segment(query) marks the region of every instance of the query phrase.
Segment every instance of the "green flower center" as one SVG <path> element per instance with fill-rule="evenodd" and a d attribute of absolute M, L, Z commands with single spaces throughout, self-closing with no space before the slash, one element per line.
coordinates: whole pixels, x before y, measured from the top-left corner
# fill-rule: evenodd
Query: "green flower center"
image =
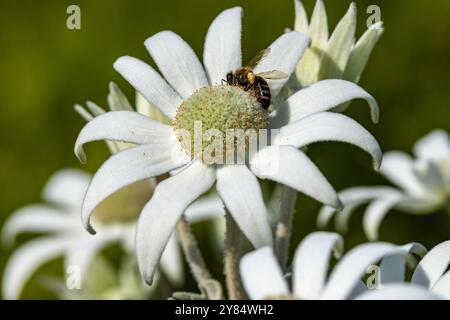
<path fill-rule="evenodd" d="M 197 91 L 181 104 L 177 111 L 174 124 L 175 133 L 184 151 L 193 158 L 201 159 L 209 164 L 218 163 L 237 150 L 248 149 L 250 140 L 253 134 L 258 134 L 261 129 L 267 129 L 269 125 L 268 112 L 261 105 L 250 91 L 245 91 L 238 87 L 226 85 L 203 87 Z M 205 161 L 205 155 L 210 159 Z"/>

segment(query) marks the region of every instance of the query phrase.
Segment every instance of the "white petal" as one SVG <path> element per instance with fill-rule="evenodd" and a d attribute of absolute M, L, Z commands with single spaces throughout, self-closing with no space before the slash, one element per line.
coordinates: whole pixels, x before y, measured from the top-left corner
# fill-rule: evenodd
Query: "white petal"
<path fill-rule="evenodd" d="M 107 97 L 108 103 L 111 111 L 118 111 L 123 110 L 134 111 L 134 110 L 128 99 L 118 85 L 113 82 L 109 82 L 109 89 L 110 91 Z"/>
<path fill-rule="evenodd" d="M 437 196 L 441 193 L 445 193 L 446 183 L 446 178 L 437 163 L 432 161 L 419 159 L 421 160 L 416 161 L 413 170 L 416 176 L 423 186 L 431 193 Z M 445 199 L 445 194 L 443 196 Z"/>
<path fill-rule="evenodd" d="M 77 267 L 80 272 L 81 277 L 83 281 L 87 279 L 87 274 L 91 265 L 90 264 L 94 258 L 101 250 L 115 241 L 119 240 L 119 236 L 117 228 L 113 228 L 112 230 L 104 230 L 94 237 L 94 236 L 87 234 L 82 230 L 83 233 L 80 235 L 80 239 L 78 239 L 68 246 L 65 260 L 64 262 L 66 270 L 71 267 Z"/>
<path fill-rule="evenodd" d="M 388 283 L 399 282 L 401 283 L 405 281 L 405 266 L 408 261 L 405 261 L 405 257 L 400 255 L 391 255 L 383 258 L 380 264 L 380 285 L 383 286 Z M 422 245 L 418 243 L 409 243 L 411 244 L 403 245 L 401 248 L 406 252 L 422 257 L 427 253 L 427 249 Z"/>
<path fill-rule="evenodd" d="M 429 251 L 419 263 L 416 268 L 412 277 L 411 282 L 415 284 L 421 285 L 429 288 L 433 287 L 448 268 L 450 263 L 450 240 L 448 240 L 439 244 Z"/>
<path fill-rule="evenodd" d="M 152 283 L 154 273 L 159 263 L 162 254 L 173 232 L 178 220 L 188 205 L 201 195 L 210 189 L 214 183 L 215 179 L 215 174 L 214 169 L 206 166 L 199 161 L 195 161 L 193 164 L 178 174 L 159 183 L 152 198 L 142 211 L 138 221 L 136 237 L 136 247 L 139 266 L 142 275 L 144 279 L 148 284 Z"/>
<path fill-rule="evenodd" d="M 109 112 L 95 118 L 86 124 L 80 132 L 75 145 L 75 153 L 81 162 L 85 162 L 86 158 L 83 149 L 85 143 L 101 140 L 108 140 L 126 142 L 136 144 L 161 143 L 164 141 L 172 141 L 175 137 L 172 128 L 169 126 L 153 120 L 136 112 L 122 111 L 116 111 L 114 112 Z"/>
<path fill-rule="evenodd" d="M 358 83 L 363 72 L 366 66 L 370 56 L 376 44 L 384 31 L 383 27 L 383 23 L 380 21 L 370 26 L 368 30 L 364 33 L 355 45 L 351 52 L 348 62 L 344 71 L 343 78 L 346 80 L 356 83 Z"/>
<path fill-rule="evenodd" d="M 422 287 L 406 284 L 389 284 L 378 290 L 369 290 L 356 298 L 356 299 L 361 300 L 437 300 L 441 299 L 439 296 L 426 289 Z"/>
<path fill-rule="evenodd" d="M 275 116 L 272 120 L 274 127 L 280 127 L 283 125 L 294 122 L 316 113 L 326 111 L 332 109 L 337 106 L 355 99 L 363 99 L 367 101 L 370 107 L 372 120 L 376 123 L 379 119 L 379 109 L 376 100 L 368 93 L 356 84 L 344 80 L 332 79 L 330 80 L 324 80 L 313 84 L 299 91 L 293 95 L 281 105 L 276 110 Z"/>
<path fill-rule="evenodd" d="M 161 110 L 167 116 L 172 119 L 175 117 L 176 110 L 180 105 L 182 101 L 181 98 L 165 80 L 150 66 L 144 62 L 136 58 L 128 56 L 125 56 L 118 59 L 114 64 L 114 68 L 118 72 L 139 92 L 151 103 Z"/>
<path fill-rule="evenodd" d="M 182 285 L 184 280 L 184 271 L 183 258 L 181 252 L 180 247 L 174 233 L 173 233 L 170 238 L 167 244 L 161 257 L 160 264 L 161 269 L 172 284 L 178 286 Z"/>
<path fill-rule="evenodd" d="M 192 203 L 185 211 L 185 215 L 189 222 L 197 222 L 212 219 L 216 217 L 225 215 L 224 205 L 217 193 L 213 193 L 201 197 Z"/>
<path fill-rule="evenodd" d="M 267 57 L 258 64 L 254 69 L 255 73 L 273 70 L 278 70 L 283 72 L 290 76 L 294 71 L 303 53 L 309 44 L 310 40 L 309 37 L 301 33 L 293 31 L 293 32 L 285 33 L 269 46 L 270 52 Z M 277 96 L 281 89 L 288 80 L 288 78 L 280 80 L 269 80 L 267 81 L 270 87 L 271 92 L 273 99 Z"/>
<path fill-rule="evenodd" d="M 392 193 L 389 195 L 378 199 L 374 201 L 368 206 L 363 219 L 363 227 L 366 234 L 369 240 L 373 241 L 378 239 L 379 227 L 383 219 L 387 213 L 401 201 L 406 198 L 405 195 L 400 192 Z"/>
<path fill-rule="evenodd" d="M 308 31 L 308 19 L 307 14 L 303 5 L 301 1 L 299 0 L 295 0 L 294 5 L 295 3 L 295 17 L 294 30 L 298 32 L 301 32 L 306 34 Z"/>
<path fill-rule="evenodd" d="M 81 207 L 82 201 L 87 188 L 92 177 L 87 173 L 83 171 L 75 169 L 64 169 L 57 172 L 49 178 L 43 191 L 43 198 L 50 203 L 57 204 L 77 209 Z"/>
<path fill-rule="evenodd" d="M 257 248 L 272 244 L 272 235 L 268 220 L 268 216 L 264 201 L 262 197 L 260 186 L 256 178 L 245 165 L 226 165 L 217 169 L 217 191 L 229 212 L 230 212 L 237 224 L 249 241 Z"/>
<path fill-rule="evenodd" d="M 96 233 L 90 224 L 90 217 L 96 207 L 109 196 L 120 189 L 135 182 L 163 174 L 188 162 L 188 159 L 180 154 L 176 154 L 178 146 L 173 143 L 164 142 L 166 143 L 143 145 L 131 148 L 120 152 L 110 157 L 98 170 L 94 176 L 84 198 L 82 210 L 82 220 L 85 227 L 90 233 Z"/>
<path fill-rule="evenodd" d="M 251 160 L 251 171 L 261 179 L 269 179 L 284 184 L 317 200 L 328 205 L 339 208 L 342 206 L 337 196 L 336 192 L 314 163 L 301 151 L 291 146 L 270 146 L 259 151 Z"/>
<path fill-rule="evenodd" d="M 422 194 L 425 192 L 423 187 L 417 178 L 415 174 L 413 169 L 414 163 L 413 159 L 407 154 L 403 152 L 397 151 L 391 151 L 383 154 L 383 163 L 380 168 L 380 172 L 388 179 L 393 183 L 410 192 L 414 194 Z"/>
<path fill-rule="evenodd" d="M 61 255 L 65 252 L 67 246 L 71 243 L 72 239 L 60 238 L 40 238 L 42 239 L 33 240 L 17 249 L 10 258 L 5 268 L 3 275 L 3 297 L 7 299 L 18 299 L 21 292 L 33 273 L 41 266 L 45 263 Z"/>
<path fill-rule="evenodd" d="M 145 45 L 159 69 L 165 78 L 180 95 L 184 99 L 188 98 L 192 93 L 201 88 L 208 85 L 208 82 L 205 73 L 201 64 L 192 48 L 178 35 L 170 31 L 162 31 L 151 37 L 145 41 Z"/>
<path fill-rule="evenodd" d="M 439 279 L 434 286 L 433 285 L 432 291 L 445 298 L 446 299 L 450 300 L 450 271 L 448 271 L 440 278 Z"/>
<path fill-rule="evenodd" d="M 84 107 L 78 104 L 75 104 L 74 107 L 74 111 L 78 113 L 86 122 L 90 121 L 95 117 L 89 113 Z"/>
<path fill-rule="evenodd" d="M 438 129 L 433 131 L 422 138 L 415 144 L 414 148 L 414 152 L 417 157 L 426 160 L 435 160 L 450 159 L 450 139 L 447 133 L 443 130 Z"/>
<path fill-rule="evenodd" d="M 217 85 L 221 84 L 221 80 L 226 78 L 227 73 L 241 67 L 242 63 L 241 48 L 241 26 L 242 8 L 235 7 L 224 11 L 214 20 L 210 26 L 206 36 L 203 55 L 205 68 L 211 85 Z"/>
<path fill-rule="evenodd" d="M 321 298 L 324 299 L 346 299 L 361 278 L 366 272 L 368 267 L 372 265 L 384 257 L 392 254 L 407 255 L 401 247 L 385 243 L 370 243 L 357 246 L 346 254 L 338 263 L 330 275 L 329 279 Z"/>
<path fill-rule="evenodd" d="M 61 232 L 70 230 L 79 227 L 79 217 L 77 214 L 76 218 L 72 215 L 50 207 L 38 205 L 32 205 L 20 209 L 12 214 L 3 226 L 2 233 L 2 239 L 5 245 L 10 245 L 14 242 L 16 235 L 22 232 Z"/>
<path fill-rule="evenodd" d="M 331 258 L 333 252 L 336 257 L 340 257 L 343 250 L 343 241 L 342 237 L 335 233 L 323 232 L 315 232 L 305 237 L 295 252 L 293 264 L 293 292 L 296 297 L 310 299 L 315 299 L 319 297 L 325 283 Z"/>
<path fill-rule="evenodd" d="M 325 7 L 322 0 L 317 0 L 313 11 L 309 28 L 308 33 L 311 38 L 311 46 L 322 50 L 326 49 L 327 44 L 329 35 L 327 15 Z"/>
<path fill-rule="evenodd" d="M 281 128 L 279 133 L 274 140 L 274 144 L 286 145 L 290 145 L 301 148 L 315 142 L 324 141 L 335 141 L 348 143 L 357 146 L 371 155 L 373 159 L 373 163 L 375 170 L 380 167 L 382 156 L 381 150 L 377 141 L 367 130 L 354 120 L 346 116 L 340 114 L 328 112 L 321 112 L 307 117 L 303 119 L 287 125 Z"/>
<path fill-rule="evenodd" d="M 250 299 L 255 300 L 268 299 L 283 295 L 289 294 L 288 286 L 283 276 L 282 271 L 271 247 L 264 247 L 243 256 L 240 263 L 240 272 L 243 285 Z"/>
<path fill-rule="evenodd" d="M 326 50 L 326 54 L 322 56 L 321 65 L 319 72 L 319 79 L 341 78 L 347 64 L 351 50 L 353 46 L 356 28 L 356 3 L 351 3 L 347 12 L 338 24 L 329 39 Z"/>
<path fill-rule="evenodd" d="M 336 214 L 336 229 L 342 233 L 346 233 L 349 220 L 355 209 L 359 206 L 374 199 L 393 193 L 397 193 L 399 190 L 390 187 L 374 186 L 369 186 L 365 187 L 356 187 L 343 190 L 338 193 L 338 196 L 344 204 L 344 208 L 340 211 L 336 212 L 336 209 L 328 206 L 322 207 L 319 213 L 317 221 L 320 228 L 325 228 L 333 216 Z"/>

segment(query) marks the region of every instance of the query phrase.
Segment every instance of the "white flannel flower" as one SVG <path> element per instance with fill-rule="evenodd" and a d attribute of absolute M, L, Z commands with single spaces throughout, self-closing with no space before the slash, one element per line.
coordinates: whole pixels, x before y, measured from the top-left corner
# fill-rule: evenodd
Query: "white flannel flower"
<path fill-rule="evenodd" d="M 338 193 L 345 206 L 343 210 L 338 212 L 333 208 L 326 206 L 321 209 L 318 218 L 318 224 L 322 227 L 326 226 L 336 213 L 336 228 L 342 232 L 346 232 L 349 219 L 356 208 L 364 204 L 369 203 L 363 218 L 363 227 L 368 238 L 372 240 L 377 239 L 381 222 L 389 211 L 393 209 L 412 214 L 428 214 L 449 206 L 450 192 L 450 140 L 448 134 L 442 130 L 434 130 L 416 143 L 414 147 L 414 152 L 416 159 L 401 151 L 391 151 L 384 154 L 383 161 L 380 171 L 385 177 L 397 187 L 383 186 L 351 187 Z"/>
<path fill-rule="evenodd" d="M 351 3 L 347 12 L 337 25 L 330 37 L 326 11 L 322 0 L 317 0 L 310 22 L 308 22 L 308 17 L 301 1 L 295 0 L 295 21 L 294 30 L 300 32 L 307 34 L 311 37 L 311 45 L 306 51 L 296 69 L 295 75 L 299 86 L 303 87 L 324 79 L 343 79 L 351 82 L 358 83 L 370 56 L 378 40 L 384 31 L 382 22 L 377 22 L 370 26 L 366 31 L 355 44 L 355 36 L 357 20 L 357 12 L 355 3 Z"/>
<path fill-rule="evenodd" d="M 5 245 L 11 245 L 19 233 L 40 233 L 44 236 L 31 239 L 14 251 L 6 265 L 3 276 L 3 296 L 7 299 L 17 299 L 29 279 L 36 270 L 45 263 L 60 256 L 64 256 L 64 270 L 75 267 L 83 280 L 89 269 L 91 261 L 103 248 L 115 242 L 120 242 L 127 251 L 132 250 L 134 224 L 126 221 L 104 224 L 99 222 L 99 237 L 93 237 L 84 230 L 80 223 L 79 214 L 83 197 L 91 178 L 90 174 L 74 169 L 64 169 L 53 175 L 47 183 L 43 191 L 43 198 L 46 203 L 26 206 L 14 212 L 4 225 L 2 232 L 2 240 Z M 142 195 L 143 185 L 129 193 L 120 195 L 119 197 L 127 196 L 132 207 L 134 202 L 143 202 Z M 106 210 L 112 209 L 119 199 L 116 195 L 104 206 L 98 208 L 96 213 L 100 216 L 107 214 Z M 128 207 L 127 212 L 139 209 Z"/>
<path fill-rule="evenodd" d="M 412 254 L 422 255 L 427 251 L 424 247 L 416 243 L 399 246 L 383 242 L 363 244 L 352 249 L 345 256 L 339 260 L 329 274 L 329 269 L 332 256 L 340 259 L 343 249 L 343 240 L 339 234 L 324 232 L 316 232 L 306 236 L 297 249 L 294 257 L 292 269 L 292 286 L 289 285 L 284 276 L 273 251 L 271 247 L 265 247 L 247 254 L 242 258 L 240 264 L 241 278 L 245 289 L 250 299 L 321 299 L 332 300 L 355 299 L 442 299 L 440 292 L 433 292 L 423 286 L 415 284 L 393 283 L 385 284 L 379 289 L 369 289 L 362 280 L 371 266 L 383 259 L 394 256 L 413 265 L 414 261 Z M 385 271 L 396 272 L 396 269 L 384 266 Z"/>
<path fill-rule="evenodd" d="M 137 214 L 142 206 L 148 199 L 154 187 L 145 183 L 134 184 L 118 192 L 96 208 L 93 218 L 97 223 L 98 235 L 94 237 L 88 233 L 81 225 L 79 216 L 84 195 L 92 177 L 85 172 L 75 169 L 63 169 L 54 174 L 47 183 L 43 191 L 43 198 L 46 203 L 26 206 L 14 212 L 4 225 L 2 232 L 2 241 L 5 246 L 11 246 L 19 233 L 40 233 L 44 236 L 31 239 L 13 252 L 5 267 L 2 292 L 5 299 L 17 299 L 28 281 L 35 271 L 45 263 L 58 257 L 64 256 L 64 267 L 65 273 L 73 269 L 81 275 L 82 284 L 90 279 L 88 274 L 94 259 L 104 248 L 113 243 L 119 243 L 127 255 L 134 255 L 134 242 Z M 184 280 L 183 261 L 179 246 L 175 237 L 171 237 L 160 262 L 161 270 L 171 283 L 176 286 L 181 285 Z M 189 221 L 194 222 L 224 214 L 220 200 L 215 195 L 204 197 L 196 201 L 187 209 L 186 214 Z M 130 279 L 129 270 L 122 270 Z"/>
<path fill-rule="evenodd" d="M 227 73 L 241 67 L 241 8 L 235 7 L 221 13 L 210 26 L 206 37 L 203 55 L 204 69 L 191 47 L 180 37 L 171 31 L 163 31 L 146 40 L 145 45 L 164 78 L 148 64 L 129 56 L 119 58 L 114 64 L 115 69 L 152 104 L 173 121 L 173 126 L 166 125 L 134 112 L 126 111 L 109 112 L 93 119 L 81 131 L 75 145 L 75 152 L 82 162 L 86 159 L 82 148 L 85 143 L 101 140 L 120 141 L 138 145 L 110 157 L 96 173 L 85 197 L 82 210 L 83 224 L 91 233 L 95 233 L 89 219 L 96 206 L 118 189 L 137 181 L 170 172 L 172 176 L 158 184 L 153 197 L 143 209 L 138 222 L 136 241 L 139 266 L 146 282 L 151 283 L 161 255 L 178 221 L 188 205 L 215 185 L 219 195 L 239 227 L 254 246 L 258 248 L 272 244 L 272 235 L 258 179 L 270 179 L 302 192 L 323 203 L 336 207 L 342 206 L 334 189 L 314 164 L 299 148 L 318 141 L 340 141 L 356 145 L 372 155 L 376 169 L 381 163 L 381 150 L 371 134 L 355 121 L 343 115 L 327 112 L 331 108 L 354 99 L 365 99 L 370 103 L 373 120 L 378 120 L 378 107 L 373 97 L 356 85 L 343 80 L 329 80 L 317 83 L 297 93 L 280 105 L 275 115 L 269 115 L 253 95 L 236 86 L 221 85 Z M 245 164 L 208 164 L 196 157 L 191 158 L 189 150 L 178 135 L 178 129 L 196 133 L 192 123 L 200 121 L 204 130 L 217 129 L 221 132 L 231 129 L 280 129 L 271 146 L 261 150 Z M 291 76 L 310 39 L 297 31 L 284 34 L 271 44 L 268 56 L 254 68 L 255 73 L 272 70 L 279 70 Z M 272 97 L 276 97 L 286 80 L 268 80 Z M 278 164 L 279 170 L 273 170 L 272 164 Z"/>

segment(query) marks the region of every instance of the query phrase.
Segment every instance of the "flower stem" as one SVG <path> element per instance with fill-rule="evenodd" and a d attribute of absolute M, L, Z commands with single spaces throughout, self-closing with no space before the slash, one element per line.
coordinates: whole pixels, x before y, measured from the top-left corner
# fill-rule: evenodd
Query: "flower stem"
<path fill-rule="evenodd" d="M 289 187 L 285 186 L 282 186 L 279 216 L 279 220 L 276 228 L 275 237 L 275 251 L 278 259 L 283 270 L 285 270 L 287 265 L 289 250 L 290 241 L 292 232 L 292 228 L 293 214 L 295 209 L 295 205 L 297 194 L 297 192 Z"/>
<path fill-rule="evenodd" d="M 212 280 L 211 274 L 207 267 L 196 240 L 191 231 L 190 226 L 184 215 L 183 215 L 178 222 L 176 228 L 181 245 L 186 258 L 193 276 L 199 287 L 202 291 L 206 288 L 209 281 Z"/>
<path fill-rule="evenodd" d="M 226 217 L 226 226 L 225 247 L 224 268 L 226 279 L 226 283 L 229 299 L 234 300 L 240 300 L 247 298 L 243 289 L 239 273 L 239 262 L 241 251 L 241 232 L 236 223 L 229 212 L 227 210 Z"/>

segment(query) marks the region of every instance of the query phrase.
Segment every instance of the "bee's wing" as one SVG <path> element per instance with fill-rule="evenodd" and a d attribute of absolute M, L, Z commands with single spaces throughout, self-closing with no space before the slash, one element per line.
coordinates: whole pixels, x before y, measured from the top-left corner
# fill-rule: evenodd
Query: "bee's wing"
<path fill-rule="evenodd" d="M 266 49 L 261 50 L 258 54 L 249 61 L 246 66 L 252 68 L 252 69 L 261 61 L 265 58 L 267 57 L 267 56 L 270 52 L 270 48 L 266 48 Z"/>
<path fill-rule="evenodd" d="M 285 73 L 281 71 L 277 70 L 271 70 L 269 71 L 263 72 L 256 74 L 256 75 L 266 79 L 283 79 L 288 78 L 288 75 Z"/>

